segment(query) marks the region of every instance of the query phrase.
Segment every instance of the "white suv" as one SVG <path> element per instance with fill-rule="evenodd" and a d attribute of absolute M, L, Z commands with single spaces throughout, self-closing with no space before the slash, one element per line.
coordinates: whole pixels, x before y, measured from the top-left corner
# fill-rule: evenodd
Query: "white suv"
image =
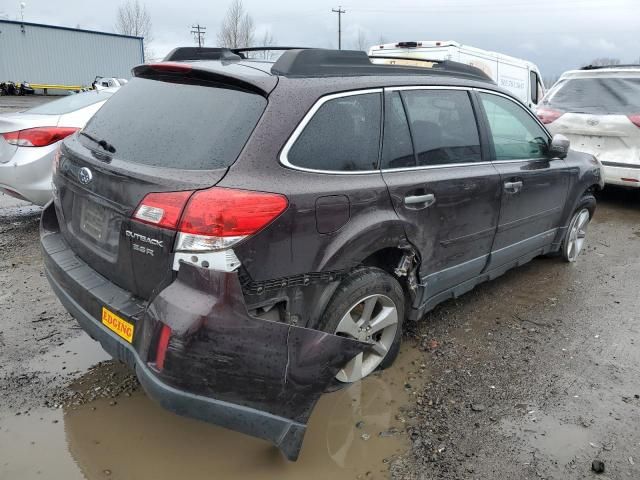
<path fill-rule="evenodd" d="M 604 165 L 605 183 L 640 188 L 640 65 L 629 66 L 589 67 L 564 73 L 559 80 L 548 92 L 537 110 L 537 115 L 553 134 L 561 133 L 569 138 L 573 149 L 593 154 Z"/>

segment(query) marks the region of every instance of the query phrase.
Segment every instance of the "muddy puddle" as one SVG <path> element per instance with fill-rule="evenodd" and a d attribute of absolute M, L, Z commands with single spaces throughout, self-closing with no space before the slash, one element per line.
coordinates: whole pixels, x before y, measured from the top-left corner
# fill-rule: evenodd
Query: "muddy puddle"
<path fill-rule="evenodd" d="M 541 458 L 547 459 L 545 464 L 554 474 L 561 474 L 565 468 L 572 468 L 577 464 L 590 462 L 594 455 L 610 448 L 609 444 L 599 444 L 597 436 L 585 426 L 562 421 L 556 418 L 550 417 L 537 410 L 533 409 L 526 412 L 520 421 L 511 419 L 502 421 L 500 427 L 503 434 L 516 442 L 522 442 L 528 446 L 527 451 L 521 453 L 521 461 L 525 466 Z"/>
<path fill-rule="evenodd" d="M 322 397 L 311 418 L 300 457 L 297 463 L 287 462 L 275 448 L 263 441 L 211 425 L 171 414 L 150 401 L 141 390 L 112 399 L 99 399 L 78 407 L 30 411 L 27 415 L 17 416 L 0 411 L 0 479 L 64 478 L 113 479 L 237 478 L 250 479 L 321 479 L 388 478 L 388 462 L 410 448 L 404 431 L 410 419 L 403 416 L 403 407 L 429 374 L 421 365 L 422 357 L 418 349 L 406 343 L 394 366 L 364 381 Z M 60 347 L 47 360 L 37 359 L 30 362 L 29 369 L 55 371 L 86 368 L 87 358 L 97 362 L 103 359 L 101 350 L 83 335 Z M 103 366 L 113 368 L 107 363 L 91 371 L 91 376 L 98 375 Z"/>
<path fill-rule="evenodd" d="M 52 349 L 45 355 L 35 357 L 27 363 L 25 370 L 49 373 L 71 373 L 83 371 L 94 365 L 111 358 L 99 345 L 98 343 L 89 338 L 86 334 L 82 333 L 76 337 Z"/>

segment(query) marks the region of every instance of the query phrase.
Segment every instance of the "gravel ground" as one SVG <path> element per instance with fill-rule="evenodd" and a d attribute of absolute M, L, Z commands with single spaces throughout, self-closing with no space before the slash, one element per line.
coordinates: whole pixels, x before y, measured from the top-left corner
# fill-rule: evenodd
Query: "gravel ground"
<path fill-rule="evenodd" d="M 568 265 L 557 259 L 539 259 L 436 309 L 413 333 L 420 338 L 432 373 L 413 410 L 417 420 L 411 429 L 412 452 L 393 465 L 394 478 L 495 478 L 498 474 L 510 478 L 551 478 L 558 479 L 591 478 L 593 460 L 604 461 L 605 471 L 600 478 L 640 478 L 640 371 L 638 367 L 640 336 L 638 281 L 640 274 L 640 198 L 636 192 L 609 189 L 598 196 L 599 206 L 589 231 L 587 247 L 575 265 Z"/>
<path fill-rule="evenodd" d="M 382 395 L 368 416 L 358 406 L 337 431 L 331 423 L 339 415 L 330 401 L 325 402 L 308 434 L 307 449 L 328 450 L 332 454 L 289 466 L 261 453 L 265 447 L 243 436 L 184 419 L 177 420 L 146 402 L 130 372 L 113 362 L 77 326 L 55 298 L 44 277 L 38 243 L 38 209 L 0 195 L 0 452 L 24 440 L 25 447 L 9 456 L 0 455 L 0 478 L 30 478 L 30 465 L 39 466 L 32 478 L 144 478 L 145 467 L 189 457 L 190 478 L 206 478 L 214 468 L 225 478 L 234 478 L 234 470 L 249 478 L 310 478 L 485 479 L 497 477 L 531 479 L 640 478 L 640 351 L 640 294 L 640 193 L 609 188 L 598 196 L 598 210 L 590 227 L 587 244 L 576 265 L 568 265 L 555 258 L 538 259 L 433 310 L 422 323 L 411 325 L 405 339 L 405 367 L 394 367 L 365 384 L 367 394 L 353 401 L 344 393 L 345 405 L 366 405 L 367 399 Z M 137 451 L 121 474 L 113 463 L 103 465 L 104 447 L 108 443 L 111 460 Z M 349 440 L 349 456 L 340 442 L 334 450 L 318 431 L 324 427 Z M 160 433 L 172 451 L 141 448 L 139 438 L 151 445 Z M 377 435 L 383 428 L 392 433 L 388 441 L 402 440 L 397 454 Z M 157 467 L 151 478 L 173 478 L 169 462 L 165 471 Z M 232 463 L 239 450 L 260 456 L 250 464 L 246 457 Z M 340 467 L 323 477 L 319 472 L 328 460 Z M 112 428 L 113 440 L 98 439 L 98 432 Z M 399 405 L 400 393 L 411 399 L 408 405 Z M 600 461 L 605 469 L 600 475 L 592 470 Z M 44 442 L 48 448 L 24 450 Z M 197 450 L 208 442 L 217 447 Z"/>

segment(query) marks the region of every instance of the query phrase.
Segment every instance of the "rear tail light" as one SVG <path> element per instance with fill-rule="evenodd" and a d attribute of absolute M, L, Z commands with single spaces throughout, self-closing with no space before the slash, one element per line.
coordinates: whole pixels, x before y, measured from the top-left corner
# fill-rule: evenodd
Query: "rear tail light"
<path fill-rule="evenodd" d="M 164 365 L 169 342 L 171 334 L 171 330 L 169 326 L 163 324 L 160 334 L 157 347 L 156 354 L 156 368 L 160 371 L 164 370 Z"/>
<path fill-rule="evenodd" d="M 50 145 L 63 139 L 79 130 L 78 128 L 68 127 L 38 127 L 34 128 L 11 132 L 1 134 L 8 143 L 14 145 L 26 147 L 41 147 Z"/>
<path fill-rule="evenodd" d="M 636 126 L 640 128 L 640 114 L 637 114 L 633 115 L 628 115 L 629 120 Z"/>
<path fill-rule="evenodd" d="M 189 198 L 193 193 L 193 191 L 182 191 L 178 192 L 152 193 L 146 195 L 141 203 L 136 210 L 133 216 L 136 220 L 146 223 L 173 230 L 177 228 L 180 217 Z"/>
<path fill-rule="evenodd" d="M 552 109 L 546 108 L 538 108 L 536 113 L 538 117 L 543 124 L 549 124 L 553 122 L 562 116 L 564 112 L 560 112 Z"/>
<path fill-rule="evenodd" d="M 214 251 L 226 249 L 248 236 L 255 234 L 276 219 L 288 206 L 288 199 L 280 194 L 214 187 L 206 190 L 179 192 L 151 193 L 146 196 L 136 210 L 133 216 L 138 221 L 178 231 L 176 251 Z"/>

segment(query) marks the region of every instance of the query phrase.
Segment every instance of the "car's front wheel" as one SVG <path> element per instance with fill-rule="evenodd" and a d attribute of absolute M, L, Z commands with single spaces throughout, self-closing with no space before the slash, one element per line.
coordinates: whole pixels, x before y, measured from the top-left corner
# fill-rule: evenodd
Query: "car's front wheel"
<path fill-rule="evenodd" d="M 595 198 L 591 195 L 585 195 L 582 199 L 571 220 L 563 241 L 562 248 L 562 255 L 565 261 L 570 262 L 575 262 L 578 256 L 583 249 L 586 237 L 587 228 L 592 216 L 593 208 L 595 204 Z"/>
<path fill-rule="evenodd" d="M 401 339 L 401 329 L 404 316 L 404 294 L 401 286 L 396 279 L 381 269 L 371 267 L 359 269 L 352 274 L 339 286 L 326 310 L 321 323 L 321 329 L 324 331 L 370 343 L 371 347 L 351 360 L 336 375 L 337 380 L 344 383 L 351 383 L 362 379 L 377 369 L 389 367 L 398 355 Z"/>

